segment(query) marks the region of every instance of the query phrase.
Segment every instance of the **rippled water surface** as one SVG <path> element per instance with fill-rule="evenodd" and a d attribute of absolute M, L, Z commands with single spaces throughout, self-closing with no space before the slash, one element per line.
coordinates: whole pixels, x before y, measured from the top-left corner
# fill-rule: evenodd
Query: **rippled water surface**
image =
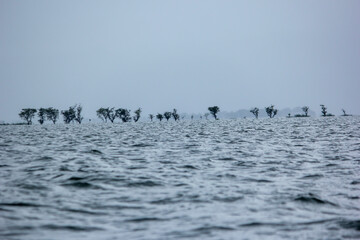
<path fill-rule="evenodd" d="M 165 122 L 67 125 L 0 126 L 0 239 L 231 239 L 329 239 L 360 238 L 360 117 L 335 117 L 331 118 L 238 120 Z"/>

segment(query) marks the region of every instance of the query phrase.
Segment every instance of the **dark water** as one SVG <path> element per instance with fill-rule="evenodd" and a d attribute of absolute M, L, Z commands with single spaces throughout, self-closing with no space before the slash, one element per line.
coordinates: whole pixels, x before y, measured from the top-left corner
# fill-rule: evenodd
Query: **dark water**
<path fill-rule="evenodd" d="M 192 239 L 331 239 L 360 238 L 360 117 L 336 117 L 332 118 L 196 121 L 181 122 L 69 125 L 0 126 L 0 239 Z"/>

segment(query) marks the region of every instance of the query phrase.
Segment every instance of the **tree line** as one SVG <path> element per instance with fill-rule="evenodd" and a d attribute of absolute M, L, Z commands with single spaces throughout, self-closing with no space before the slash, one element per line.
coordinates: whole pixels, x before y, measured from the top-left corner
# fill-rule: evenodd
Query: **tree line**
<path fill-rule="evenodd" d="M 32 124 L 32 120 L 37 112 L 39 124 L 43 124 L 47 120 L 56 123 L 61 112 L 65 124 L 69 124 L 75 122 L 81 124 L 83 120 L 82 111 L 82 105 L 74 105 L 65 110 L 60 111 L 52 107 L 36 109 L 32 108 L 23 108 L 19 114 L 21 119 L 25 120 L 28 125 Z M 112 124 L 117 118 L 124 122 L 129 122 L 131 121 L 138 122 L 142 112 L 141 107 L 134 111 L 134 116 L 131 116 L 131 110 L 124 108 L 115 109 L 114 107 L 108 108 L 101 107 L 96 111 L 96 115 L 104 122 L 110 121 Z M 180 116 L 175 108 L 173 111 L 167 111 L 162 114 L 160 113 L 148 115 L 151 122 L 155 118 L 161 122 L 164 118 L 168 121 L 172 118 L 176 121 L 180 121 Z M 213 116 L 215 120 L 219 120 L 217 115 L 221 109 L 217 106 L 208 107 L 209 112 L 204 114 L 204 116 L 207 120 L 209 115 Z M 265 111 L 269 118 L 274 118 L 278 112 L 274 105 L 269 105 L 271 106 L 265 107 Z M 301 108 L 304 114 L 297 114 L 293 117 L 309 117 L 308 113 L 309 109 L 309 106 L 305 106 Z M 327 112 L 327 108 L 321 103 L 321 112 L 323 117 L 334 116 L 333 114 Z M 260 109 L 256 107 L 249 111 L 258 119 Z M 351 116 L 342 109 L 343 113 L 343 116 Z M 287 117 L 291 117 L 290 112 Z M 190 119 L 194 119 L 192 115 Z"/>

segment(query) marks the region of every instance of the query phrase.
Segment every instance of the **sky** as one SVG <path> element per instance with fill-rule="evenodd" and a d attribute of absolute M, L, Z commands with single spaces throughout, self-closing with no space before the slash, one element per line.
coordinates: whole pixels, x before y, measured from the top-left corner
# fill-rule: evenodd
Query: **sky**
<path fill-rule="evenodd" d="M 20 121 L 18 114 L 22 108 L 54 107 L 63 110 L 75 104 L 82 104 L 85 117 L 95 118 L 97 109 L 101 107 L 129 108 L 134 110 L 140 106 L 145 114 L 162 112 L 176 108 L 181 112 L 193 113 L 206 112 L 208 107 L 218 105 L 222 111 L 233 111 L 255 107 L 263 108 L 272 104 L 279 108 L 306 106 L 320 114 L 320 104 L 325 104 L 331 113 L 340 114 L 342 107 L 352 114 L 360 114 L 360 1 L 356 0 L 284 0 L 214 1 L 210 0 L 94 1 L 67 0 L 61 1 L 35 0 L 31 1 L 0 0 L 0 121 Z"/>

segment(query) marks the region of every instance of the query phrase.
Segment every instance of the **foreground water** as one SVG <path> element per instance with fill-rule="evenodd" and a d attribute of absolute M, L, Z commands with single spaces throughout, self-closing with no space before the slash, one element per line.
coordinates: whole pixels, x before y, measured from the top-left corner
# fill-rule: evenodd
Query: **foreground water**
<path fill-rule="evenodd" d="M 196 121 L 113 124 L 0 126 L 0 239 L 184 239 L 329 239 L 360 238 L 360 117 L 337 117 L 331 118 Z"/>

